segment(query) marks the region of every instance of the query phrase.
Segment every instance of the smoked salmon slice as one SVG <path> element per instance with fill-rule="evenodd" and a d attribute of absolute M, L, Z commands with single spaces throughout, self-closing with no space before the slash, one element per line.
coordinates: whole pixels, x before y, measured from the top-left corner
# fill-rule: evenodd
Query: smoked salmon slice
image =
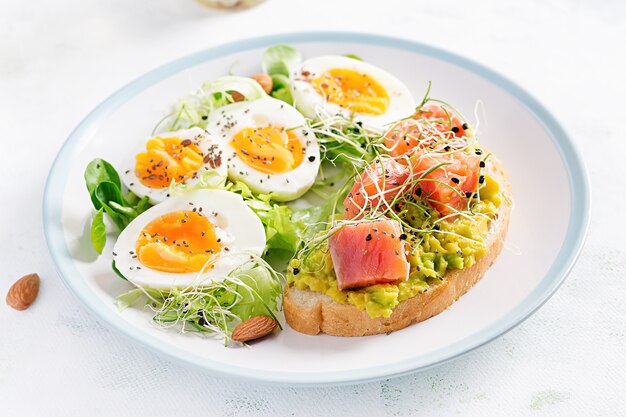
<path fill-rule="evenodd" d="M 428 203 L 436 209 L 443 217 L 452 214 L 456 211 L 465 209 L 468 201 L 476 190 L 478 181 L 483 181 L 479 178 L 480 162 L 480 157 L 461 151 L 448 154 L 429 153 L 417 152 L 412 159 L 416 178 L 423 177 L 416 188 L 418 194 L 427 199 Z M 436 168 L 435 167 L 441 164 L 446 164 Z M 427 173 L 430 169 L 434 170 Z"/>
<path fill-rule="evenodd" d="M 444 140 L 456 137 L 460 138 L 467 135 L 468 126 L 450 111 L 438 105 L 428 105 L 417 111 L 411 119 L 401 121 L 388 132 L 385 137 L 385 145 L 389 150 L 389 155 L 394 157 L 411 153 L 419 145 L 422 147 L 429 146 L 437 140 Z"/>
<path fill-rule="evenodd" d="M 358 288 L 372 285 L 399 281 L 407 279 L 409 272 L 409 267 L 404 248 L 404 240 L 407 236 L 403 234 L 400 224 L 396 220 L 384 219 L 386 220 L 364 221 L 344 226 L 329 239 L 330 252 L 340 290 Z"/>
<path fill-rule="evenodd" d="M 354 185 L 343 203 L 345 208 L 344 218 L 349 220 L 362 218 L 371 208 L 379 206 L 382 197 L 387 202 L 392 200 L 403 190 L 403 186 L 410 174 L 410 170 L 404 165 L 391 158 L 381 158 L 373 163 L 364 170 L 360 177 L 357 177 Z M 386 206 L 382 205 L 381 209 L 384 210 Z"/>

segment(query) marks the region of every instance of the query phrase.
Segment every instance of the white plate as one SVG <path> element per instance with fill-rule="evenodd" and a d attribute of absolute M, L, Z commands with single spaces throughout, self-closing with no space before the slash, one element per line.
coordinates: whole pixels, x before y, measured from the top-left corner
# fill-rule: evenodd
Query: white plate
<path fill-rule="evenodd" d="M 44 199 L 44 219 L 47 242 L 61 276 L 73 292 L 100 318 L 128 336 L 155 350 L 218 374 L 276 383 L 307 384 L 335 384 L 384 378 L 427 368 L 472 350 L 492 340 L 521 322 L 543 304 L 559 286 L 571 268 L 581 248 L 588 224 L 590 199 L 587 177 L 579 154 L 561 127 L 539 103 L 516 85 L 481 65 L 450 53 L 405 40 L 360 34 L 340 33 L 295 33 L 238 42 L 203 51 L 159 68 L 128 84 L 92 111 L 70 136 L 59 153 L 50 173 Z M 285 42 L 298 48 L 307 56 L 354 53 L 396 75 L 408 85 L 416 98 L 421 97 L 429 80 L 433 82 L 432 96 L 452 103 L 466 115 L 473 115 L 477 102 L 481 101 L 479 134 L 481 139 L 503 162 L 509 173 L 514 193 L 515 207 L 505 249 L 495 264 L 478 284 L 447 311 L 422 323 L 391 334 L 357 338 L 301 335 L 287 327 L 284 331 L 249 348 L 226 348 L 216 341 L 159 329 L 152 325 L 148 311 L 130 308 L 119 314 L 115 306 L 115 297 L 128 289 L 128 284 L 116 277 L 110 268 L 112 239 L 108 243 L 103 256 L 97 259 L 85 233 L 90 218 L 91 206 L 83 179 L 84 166 L 94 157 L 103 157 L 117 167 L 137 141 L 143 140 L 178 97 L 196 89 L 202 81 L 226 74 L 234 63 L 239 74 L 252 74 L 260 71 L 260 57 L 266 46 Z"/>

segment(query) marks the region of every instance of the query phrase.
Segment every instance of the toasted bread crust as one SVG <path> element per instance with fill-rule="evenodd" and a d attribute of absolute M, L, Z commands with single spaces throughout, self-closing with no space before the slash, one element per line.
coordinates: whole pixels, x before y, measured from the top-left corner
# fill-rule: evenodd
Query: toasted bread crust
<path fill-rule="evenodd" d="M 432 286 L 426 291 L 400 303 L 388 318 L 372 318 L 364 311 L 360 310 L 351 304 L 342 304 L 319 292 L 298 289 L 293 285 L 289 285 L 285 288 L 283 306 L 286 319 L 289 325 L 299 332 L 312 335 L 323 333 L 338 336 L 361 336 L 385 333 L 401 329 L 415 323 L 423 321 L 444 311 L 464 294 L 480 279 L 493 263 L 502 250 L 507 232 L 512 208 L 511 188 L 502 164 L 494 157 L 489 164 L 489 173 L 497 179 L 504 193 L 508 197 L 499 208 L 498 219 L 490 232 L 488 252 L 471 267 L 447 272 L 442 282 Z"/>

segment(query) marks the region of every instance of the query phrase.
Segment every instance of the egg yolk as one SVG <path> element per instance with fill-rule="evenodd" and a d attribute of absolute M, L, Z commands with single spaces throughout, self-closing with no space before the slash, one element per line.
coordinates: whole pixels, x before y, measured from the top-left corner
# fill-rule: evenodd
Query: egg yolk
<path fill-rule="evenodd" d="M 313 79 L 312 83 L 317 92 L 325 97 L 327 101 L 348 109 L 356 113 L 375 115 L 379 115 L 385 113 L 389 104 L 389 97 L 386 91 L 378 82 L 368 75 L 363 73 L 347 69 L 335 68 L 327 71 Z"/>
<path fill-rule="evenodd" d="M 221 242 L 217 239 L 214 226 L 201 212 L 185 210 L 166 214 L 150 222 L 142 231 L 136 243 L 136 253 L 131 255 L 137 256 L 138 260 L 146 267 L 154 270 L 171 273 L 191 273 L 212 268 L 211 261 L 214 255 L 220 252 L 222 248 Z"/>
<path fill-rule="evenodd" d="M 273 126 L 256 128 L 247 127 L 235 134 L 232 140 L 231 144 L 235 149 L 238 156 L 246 164 L 257 171 L 268 174 L 279 174 L 291 171 L 300 165 L 303 159 L 304 153 L 304 149 L 299 139 L 290 131 Z"/>
<path fill-rule="evenodd" d="M 168 188 L 173 179 L 179 183 L 195 176 L 203 164 L 204 155 L 200 149 L 189 139 L 155 137 L 149 140 L 146 145 L 146 151 L 136 155 L 136 161 L 135 172 L 140 182 L 144 185 L 151 188 Z"/>

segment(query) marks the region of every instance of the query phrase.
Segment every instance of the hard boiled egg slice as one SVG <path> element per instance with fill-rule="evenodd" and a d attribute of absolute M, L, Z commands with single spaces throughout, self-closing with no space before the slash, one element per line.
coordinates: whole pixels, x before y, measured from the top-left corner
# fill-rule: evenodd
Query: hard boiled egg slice
<path fill-rule="evenodd" d="M 249 102 L 232 104 L 216 110 L 209 117 L 207 129 L 223 143 L 229 178 L 233 181 L 243 181 L 254 191 L 259 193 L 272 194 L 273 198 L 279 201 L 288 201 L 298 198 L 312 186 L 318 173 L 320 162 L 320 154 L 317 141 L 313 133 L 308 127 L 304 118 L 296 109 L 282 101 L 269 97 Z"/>
<path fill-rule="evenodd" d="M 387 72 L 375 66 L 359 60 L 341 56 L 321 56 L 303 62 L 292 74 L 292 88 L 296 107 L 307 117 L 317 119 L 340 114 L 346 117 L 353 117 L 371 127 L 384 130 L 387 124 L 411 115 L 414 111 L 415 104 L 411 93 L 401 81 Z"/>
<path fill-rule="evenodd" d="M 128 162 L 126 168 L 121 177 L 126 186 L 134 193 L 140 197 L 148 196 L 152 204 L 160 203 L 170 197 L 170 186 L 172 182 L 187 185 L 193 185 L 202 179 L 213 186 L 221 182 L 226 178 L 227 167 L 223 160 L 223 151 L 219 143 L 211 137 L 209 133 L 202 129 L 196 127 L 189 129 L 164 133 L 151 138 L 137 149 Z"/>
<path fill-rule="evenodd" d="M 172 198 L 149 209 L 133 220 L 121 233 L 114 247 L 114 258 L 116 266 L 122 275 L 135 284 L 160 289 L 179 287 L 196 286 L 222 280 L 235 268 L 250 259 L 251 255 L 261 256 L 266 243 L 264 228 L 260 220 L 245 203 L 240 195 L 226 191 L 202 189 L 189 192 Z"/>

